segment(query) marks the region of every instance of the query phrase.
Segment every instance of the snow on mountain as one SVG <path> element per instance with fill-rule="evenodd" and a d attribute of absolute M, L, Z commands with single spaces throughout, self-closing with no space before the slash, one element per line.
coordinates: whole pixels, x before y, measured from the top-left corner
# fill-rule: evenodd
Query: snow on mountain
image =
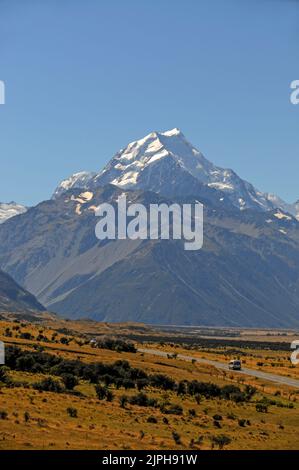
<path fill-rule="evenodd" d="M 241 210 L 251 208 L 264 211 L 277 207 L 294 215 L 299 214 L 299 201 L 296 209 L 295 205 L 287 204 L 275 195 L 267 194 L 260 192 L 250 183 L 242 179 L 232 170 L 216 166 L 204 157 L 202 153 L 189 143 L 180 129 L 176 128 L 166 132 L 154 132 L 139 140 L 132 142 L 125 148 L 119 151 L 104 168 L 100 173 L 85 172 L 77 173 L 60 183 L 54 194 L 55 198 L 67 190 L 76 187 L 86 189 L 93 189 L 109 183 L 125 189 L 147 189 L 163 194 L 170 194 L 170 185 L 174 192 L 177 184 L 182 194 L 190 189 L 190 178 L 199 182 L 211 188 L 221 191 L 221 197 L 224 193 L 233 205 Z M 185 186 L 181 182 L 185 180 Z"/>
<path fill-rule="evenodd" d="M 9 202 L 11 203 L 0 203 L 0 224 L 4 223 L 7 220 L 15 216 L 26 212 L 28 210 L 25 206 L 18 204 L 14 202 Z"/>
<path fill-rule="evenodd" d="M 89 183 L 96 177 L 97 173 L 93 172 L 82 171 L 74 174 L 69 178 L 62 181 L 55 191 L 54 193 L 54 197 L 60 196 L 62 193 L 74 187 L 88 187 Z"/>
<path fill-rule="evenodd" d="M 279 197 L 273 194 L 267 193 L 269 194 L 266 194 L 267 199 L 277 208 L 281 209 L 281 210 L 290 214 L 297 218 L 299 221 L 299 201 L 296 202 L 298 203 L 293 204 L 289 204 L 284 201 Z"/>

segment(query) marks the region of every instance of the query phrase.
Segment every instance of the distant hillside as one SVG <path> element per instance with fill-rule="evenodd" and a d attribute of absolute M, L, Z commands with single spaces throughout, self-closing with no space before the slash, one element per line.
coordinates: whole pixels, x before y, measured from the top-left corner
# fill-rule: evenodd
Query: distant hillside
<path fill-rule="evenodd" d="M 86 317 L 101 321 L 117 322 L 132 321 L 160 324 L 263 327 L 299 327 L 299 293 L 299 221 L 279 210 L 265 212 L 249 210 L 242 211 L 229 205 L 222 206 L 222 201 L 216 201 L 212 188 L 198 197 L 205 205 L 205 227 L 204 246 L 202 250 L 193 252 L 184 251 L 181 240 L 120 240 L 99 242 L 94 233 L 96 221 L 93 208 L 104 202 L 115 203 L 124 191 L 112 185 L 93 191 L 81 193 L 81 189 L 73 189 L 54 200 L 43 202 L 20 217 L 13 218 L 0 226 L 0 263 L 17 281 L 30 291 L 51 311 L 73 319 Z M 130 190 L 126 192 L 128 200 L 148 206 L 152 202 L 160 203 L 167 200 L 154 193 Z M 185 198 L 185 202 L 195 203 L 193 197 Z M 184 202 L 178 197 L 170 202 Z"/>
<path fill-rule="evenodd" d="M 35 297 L 20 286 L 7 274 L 0 270 L 0 312 L 25 312 L 40 311 L 44 311 L 45 309 L 36 299 Z"/>

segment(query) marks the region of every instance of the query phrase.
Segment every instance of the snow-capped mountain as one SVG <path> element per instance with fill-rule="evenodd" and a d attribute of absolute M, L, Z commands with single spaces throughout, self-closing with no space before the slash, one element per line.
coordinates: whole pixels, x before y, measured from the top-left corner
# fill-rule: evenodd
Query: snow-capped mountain
<path fill-rule="evenodd" d="M 72 319 L 88 317 L 98 321 L 119 322 L 132 321 L 163 324 L 277 328 L 299 328 L 299 222 L 289 215 L 277 209 L 268 212 L 232 210 L 231 205 L 220 202 L 218 192 L 208 188 L 207 193 L 216 194 L 218 199 L 205 202 L 205 228 L 203 249 L 196 251 L 184 251 L 183 240 L 111 240 L 99 241 L 95 235 L 95 208 L 106 202 L 115 206 L 121 195 L 126 192 L 127 200 L 134 204 L 142 204 L 148 208 L 150 204 L 171 203 L 195 203 L 197 196 L 167 198 L 156 193 L 140 190 L 128 190 L 112 185 L 107 185 L 94 190 L 71 189 L 54 200 L 45 201 L 0 226 L 0 266 L 51 311 Z M 1 308 L 1 278 L 0 274 L 0 312 Z"/>
<path fill-rule="evenodd" d="M 293 204 L 287 203 L 279 197 L 277 195 L 269 193 L 264 194 L 268 200 L 272 203 L 274 207 L 278 208 L 292 215 L 298 219 L 299 221 L 299 200 L 297 203 Z"/>
<path fill-rule="evenodd" d="M 94 189 L 109 183 L 124 189 L 147 189 L 165 195 L 192 194 L 196 193 L 196 182 L 214 189 L 220 191 L 219 200 L 224 196 L 235 206 L 241 210 L 251 208 L 264 211 L 279 208 L 294 215 L 299 214 L 299 204 L 295 205 L 288 204 L 275 195 L 264 193 L 258 190 L 250 183 L 241 179 L 232 169 L 226 169 L 216 166 L 204 157 L 202 153 L 186 140 L 185 136 L 178 128 L 165 132 L 154 132 L 139 140 L 133 142 L 117 153 L 101 172 L 97 173 L 89 172 L 76 173 L 69 178 L 61 182 L 54 194 L 54 198 L 60 195 L 67 190 L 73 188 Z"/>
<path fill-rule="evenodd" d="M 0 224 L 5 222 L 7 220 L 15 216 L 26 212 L 27 208 L 24 206 L 20 204 L 18 204 L 14 202 L 9 202 L 11 203 L 0 203 Z"/>

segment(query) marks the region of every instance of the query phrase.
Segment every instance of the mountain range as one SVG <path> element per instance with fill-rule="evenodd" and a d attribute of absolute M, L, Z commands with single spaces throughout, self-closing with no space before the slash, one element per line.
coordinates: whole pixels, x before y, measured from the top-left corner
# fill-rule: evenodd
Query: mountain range
<path fill-rule="evenodd" d="M 180 196 L 192 195 L 200 188 L 199 183 L 219 192 L 220 197 L 224 197 L 241 210 L 252 209 L 265 211 L 279 208 L 299 218 L 299 202 L 292 204 L 287 203 L 277 196 L 273 194 L 264 193 L 256 189 L 253 185 L 242 179 L 231 169 L 224 169 L 216 166 L 206 159 L 201 152 L 189 143 L 181 131 L 176 128 L 166 132 L 154 132 L 139 140 L 130 143 L 126 148 L 119 151 L 99 173 L 91 172 L 80 172 L 61 182 L 54 192 L 54 199 L 71 188 L 94 189 L 110 183 L 124 189 L 143 189 L 169 196 Z"/>
<path fill-rule="evenodd" d="M 29 291 L 48 309 L 66 317 L 77 318 L 87 317 L 102 321 L 142 321 L 147 323 L 257 327 L 299 327 L 299 233 L 298 204 L 288 205 L 275 196 L 262 193 L 232 171 L 216 167 L 188 142 L 178 128 L 162 133 L 154 132 L 119 151 L 100 173 L 80 172 L 60 183 L 52 198 L 7 221 L 0 226 L 0 266 Z M 204 205 L 204 248 L 196 252 L 188 252 L 183 249 L 183 242 L 178 240 L 111 240 L 99 241 L 95 236 L 95 210 L 100 203 L 109 202 L 114 205 L 124 192 L 129 202 L 147 205 L 154 203 L 194 203 L 200 200 Z"/>

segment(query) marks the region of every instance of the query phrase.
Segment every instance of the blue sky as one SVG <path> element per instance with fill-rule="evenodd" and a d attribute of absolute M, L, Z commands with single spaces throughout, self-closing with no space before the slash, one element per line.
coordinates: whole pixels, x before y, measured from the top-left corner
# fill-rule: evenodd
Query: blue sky
<path fill-rule="evenodd" d="M 49 198 L 60 180 L 79 170 L 99 170 L 120 148 L 154 130 L 165 130 L 176 127 L 215 164 L 231 168 L 262 190 L 277 193 L 290 202 L 299 199 L 299 106 L 290 105 L 290 82 L 299 78 L 299 2 L 294 0 L 27 0 L 0 0 L 0 79 L 6 83 L 6 104 L 0 107 L 0 201 L 14 200 L 30 205 Z"/>

